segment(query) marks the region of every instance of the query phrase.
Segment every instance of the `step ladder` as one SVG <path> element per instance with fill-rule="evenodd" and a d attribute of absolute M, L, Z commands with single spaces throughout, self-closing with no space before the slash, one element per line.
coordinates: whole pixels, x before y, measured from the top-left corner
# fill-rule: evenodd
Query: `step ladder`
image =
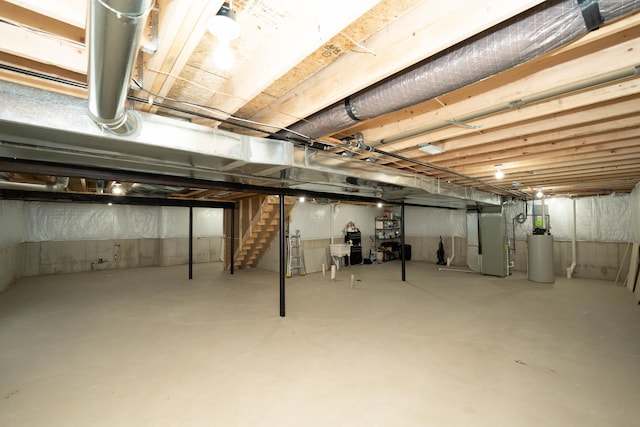
<path fill-rule="evenodd" d="M 286 277 L 292 277 L 294 273 L 302 276 L 306 275 L 306 271 L 305 266 L 303 252 L 301 248 L 300 232 L 296 229 L 296 234 L 287 236 L 288 249 L 287 272 Z"/>

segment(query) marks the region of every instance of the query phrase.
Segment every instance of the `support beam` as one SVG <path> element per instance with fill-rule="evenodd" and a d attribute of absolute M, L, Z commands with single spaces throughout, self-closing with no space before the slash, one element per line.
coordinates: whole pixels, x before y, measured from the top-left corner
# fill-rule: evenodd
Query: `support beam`
<path fill-rule="evenodd" d="M 279 289 L 280 303 L 280 317 L 285 317 L 285 279 L 286 275 L 285 262 L 285 198 L 284 194 L 279 194 L 279 210 L 280 214 L 279 225 L 279 247 L 280 251 L 279 258 L 280 287 Z"/>
<path fill-rule="evenodd" d="M 87 52 L 84 46 L 61 40 L 57 40 L 46 35 L 39 34 L 26 29 L 4 23 L 0 23 L 0 50 L 9 54 L 46 64 L 53 65 L 62 69 L 69 70 L 75 73 L 86 74 L 88 61 Z"/>
<path fill-rule="evenodd" d="M 234 274 L 234 264 L 235 258 L 234 260 L 235 246 L 235 208 L 231 208 L 231 218 L 230 223 L 231 221 L 230 228 L 231 228 L 230 235 L 231 236 L 230 243 L 230 274 Z"/>
<path fill-rule="evenodd" d="M 189 267 L 189 275 L 188 279 L 191 280 L 193 279 L 193 207 L 190 206 L 189 209 L 189 263 L 188 261 Z"/>
<path fill-rule="evenodd" d="M 376 55 L 364 55 L 357 50 L 345 54 L 293 90 L 253 116 L 253 120 L 278 126 L 286 126 L 377 82 L 453 45 L 518 14 L 542 2 L 542 0 L 493 0 L 490 7 L 485 3 L 472 0 L 451 0 L 444 3 L 440 1 L 425 1 L 392 23 L 385 29 L 364 42 L 363 47 L 372 51 Z M 466 10 L 464 14 L 460 15 L 460 10 Z"/>
<path fill-rule="evenodd" d="M 402 281 L 406 281 L 406 259 L 405 236 L 405 220 L 406 222 L 405 213 L 405 204 L 402 200 L 401 207 L 401 216 L 400 220 L 401 230 L 400 229 L 401 235 L 401 240 L 400 244 L 401 246 L 401 250 L 402 276 Z"/>

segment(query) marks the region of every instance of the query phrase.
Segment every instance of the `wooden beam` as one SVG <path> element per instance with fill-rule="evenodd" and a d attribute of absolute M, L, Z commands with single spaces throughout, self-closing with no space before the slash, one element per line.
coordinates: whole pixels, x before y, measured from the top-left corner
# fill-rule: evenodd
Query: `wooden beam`
<path fill-rule="evenodd" d="M 87 7 L 89 2 L 85 0 L 6 0 L 7 3 L 11 3 L 22 8 L 28 9 L 40 14 L 74 26 L 78 28 L 85 28 L 85 24 L 87 13 Z"/>
<path fill-rule="evenodd" d="M 182 1 L 159 0 L 159 42 L 158 51 L 152 55 L 144 54 L 145 66 L 143 77 L 144 88 L 161 98 L 168 95 L 172 87 L 206 32 L 206 28 L 209 17 L 217 12 L 223 4 L 223 0 L 204 0 Z M 158 108 L 149 105 L 142 107 L 143 111 L 155 112 Z"/>
<path fill-rule="evenodd" d="M 447 151 L 460 150 L 479 145 L 494 143 L 498 141 L 511 140 L 519 138 L 527 138 L 532 135 L 554 132 L 559 129 L 578 128 L 582 125 L 592 122 L 617 119 L 640 113 L 640 94 L 633 96 L 627 97 L 615 102 L 606 103 L 590 109 L 574 111 L 564 114 L 555 114 L 535 120 L 501 128 L 482 134 L 445 141 L 437 145 L 442 147 Z M 385 146 L 385 150 L 390 150 Z"/>
<path fill-rule="evenodd" d="M 0 22 L 0 50 L 9 54 L 50 65 L 75 72 L 81 74 L 86 74 L 88 57 L 87 52 L 84 46 L 54 38 L 23 28 Z"/>
<path fill-rule="evenodd" d="M 519 161 L 514 161 L 503 163 L 503 167 L 506 175 L 508 170 L 523 170 L 530 171 L 534 173 L 539 170 L 554 168 L 570 167 L 587 163 L 589 161 L 593 162 L 604 161 L 610 158 L 617 158 L 622 161 L 630 156 L 637 156 L 640 152 L 640 144 L 632 141 L 627 146 L 601 152 L 585 153 L 579 156 L 568 154 L 557 156 L 540 156 L 536 158 Z M 476 165 L 462 166 L 455 169 L 457 171 L 468 175 L 481 174 L 486 173 L 487 167 L 492 165 Z"/>
<path fill-rule="evenodd" d="M 303 8 L 293 8 L 281 12 L 289 15 L 279 28 L 267 37 L 259 37 L 263 30 L 255 29 L 255 37 L 260 41 L 254 49 L 250 60 L 238 66 L 218 91 L 227 94 L 233 94 L 233 97 L 217 95 L 212 96 L 207 104 L 227 112 L 232 113 L 265 90 L 274 82 L 299 63 L 312 52 L 317 50 L 376 5 L 381 0 L 352 0 L 348 2 L 341 0 L 326 0 L 318 3 L 310 2 Z"/>
<path fill-rule="evenodd" d="M 530 8 L 543 2 L 539 0 L 524 1 L 494 0 L 489 7 L 486 3 L 472 0 L 452 0 L 445 2 L 430 0 L 425 1 L 395 21 L 391 22 L 387 28 L 363 43 L 364 47 L 374 52 L 376 56 L 353 52 L 347 53 L 287 94 L 253 116 L 253 120 L 277 126 L 286 126 L 346 97 L 457 43 Z"/>
<path fill-rule="evenodd" d="M 29 28 L 49 34 L 53 37 L 58 37 L 82 44 L 85 44 L 85 33 L 84 28 L 80 28 L 64 22 L 55 19 L 48 15 L 43 15 L 33 11 L 19 7 L 6 0 L 0 0 L 0 17 L 7 22 L 15 25 Z"/>
<path fill-rule="evenodd" d="M 489 156 L 502 156 L 506 157 L 523 155 L 533 150 L 540 150 L 544 151 L 563 146 L 584 145 L 637 137 L 640 133 L 640 128 L 637 127 L 638 121 L 637 117 L 628 117 L 623 119 L 601 122 L 596 122 L 590 125 L 570 128 L 552 132 L 547 132 L 536 136 L 519 138 L 497 142 L 488 143 L 427 157 L 423 153 L 416 149 L 410 151 L 402 152 L 404 156 L 438 164 L 448 164 L 457 160 L 471 162 L 476 158 L 482 160 Z"/>
<path fill-rule="evenodd" d="M 418 115 L 414 115 L 402 120 L 393 120 L 377 128 L 362 130 L 366 142 L 374 144 L 384 140 L 388 149 L 399 150 L 425 142 L 433 142 L 441 139 L 436 135 L 430 134 L 431 129 L 437 129 L 442 126 L 447 126 L 447 121 L 458 120 L 467 122 L 467 117 L 480 117 L 502 109 L 509 109 L 517 102 L 560 94 L 564 91 L 573 91 L 581 87 L 597 84 L 609 78 L 616 78 L 624 73 L 632 75 L 638 62 L 636 52 L 640 51 L 640 27 L 634 27 L 633 32 L 634 38 L 603 50 L 589 55 L 549 67 L 540 68 L 538 64 L 522 65 L 526 72 L 519 68 L 507 72 L 526 76 L 504 84 L 499 78 L 500 86 L 486 90 L 492 79 L 478 84 L 480 88 L 485 87 L 483 92 L 472 91 L 461 101 Z M 482 119 L 476 119 L 474 123 L 481 124 Z M 460 127 L 458 135 L 465 134 Z M 470 92 L 466 89 L 462 92 Z"/>
<path fill-rule="evenodd" d="M 489 165 L 502 164 L 504 171 L 508 167 L 517 167 L 516 164 L 526 164 L 529 160 L 538 158 L 549 159 L 554 159 L 561 155 L 576 156 L 596 152 L 603 152 L 637 145 L 640 141 L 640 128 L 636 128 L 619 132 L 606 133 L 577 139 L 573 139 L 555 142 L 551 144 L 542 144 L 533 146 L 515 147 L 507 150 L 493 151 L 486 151 L 482 154 L 444 161 L 440 161 L 436 164 L 449 168 L 466 167 L 473 167 L 477 165 Z M 579 162 L 580 157 L 574 159 Z"/>

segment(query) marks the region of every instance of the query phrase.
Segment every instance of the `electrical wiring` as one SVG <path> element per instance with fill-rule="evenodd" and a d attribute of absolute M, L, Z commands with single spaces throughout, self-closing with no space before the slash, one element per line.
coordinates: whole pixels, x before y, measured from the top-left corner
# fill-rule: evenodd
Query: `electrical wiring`
<path fill-rule="evenodd" d="M 146 16 L 155 6 L 155 1 L 151 2 L 147 10 L 139 13 L 133 13 L 121 12 L 107 4 L 102 0 L 97 0 L 104 8 L 115 14 L 119 18 L 124 17 L 128 19 L 137 19 Z"/>
<path fill-rule="evenodd" d="M 311 138 L 289 129 L 234 117 L 223 112 L 221 113 L 229 117 L 223 118 L 209 115 L 163 103 L 153 103 L 158 107 L 211 120 L 222 122 L 247 129 L 253 131 L 267 134 L 271 137 L 269 132 L 244 123 L 251 123 L 286 131 L 292 133 L 295 137 L 284 138 L 295 144 L 302 144 L 323 150 L 332 149 L 344 149 L 354 154 L 359 154 L 361 148 L 373 153 L 417 166 L 425 167 L 454 175 L 473 182 L 513 195 L 513 191 L 451 170 L 394 153 L 388 152 L 363 144 L 354 150 L 347 146 L 330 144 L 324 141 Z M 5 64 L 0 64 L 0 68 L 14 72 L 85 89 L 87 89 L 87 84 L 75 82 L 57 77 L 9 66 Z M 215 109 L 184 101 L 170 99 L 151 93 L 147 89 L 143 91 L 159 98 L 196 108 L 202 109 L 212 114 Z M 150 100 L 136 96 L 130 95 L 126 98 L 136 102 L 148 104 Z M 134 80 L 135 85 L 142 86 Z M 416 173 L 426 173 L 423 171 L 416 171 Z M 241 123 L 230 122 L 235 120 Z"/>
<path fill-rule="evenodd" d="M 342 35 L 353 43 L 359 48 L 365 51 L 363 52 L 359 52 L 362 53 L 368 53 L 374 56 L 378 55 L 372 50 L 364 46 L 345 33 L 344 32 L 340 32 L 341 36 Z M 359 51 L 353 50 L 357 52 Z"/>
<path fill-rule="evenodd" d="M 312 140 L 312 138 L 287 128 L 242 118 L 233 115 L 218 108 L 205 106 L 188 101 L 184 101 L 154 93 L 146 89 L 138 82 L 134 78 L 132 80 L 138 88 L 138 89 L 154 97 L 159 98 L 187 106 L 200 109 L 214 114 L 218 113 L 227 116 L 228 118 L 223 120 L 228 122 L 228 119 L 265 127 L 290 132 L 298 136 L 307 140 Z M 266 134 L 270 134 L 270 132 L 256 128 L 250 128 L 253 130 L 259 131 Z M 215 120 L 222 121 L 221 119 L 217 119 Z"/>

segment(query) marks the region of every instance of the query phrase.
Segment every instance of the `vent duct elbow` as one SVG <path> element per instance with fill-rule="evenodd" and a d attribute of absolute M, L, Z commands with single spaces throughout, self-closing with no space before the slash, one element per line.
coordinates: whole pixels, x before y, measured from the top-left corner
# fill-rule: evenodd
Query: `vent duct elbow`
<path fill-rule="evenodd" d="M 153 0 L 90 0 L 89 15 L 88 107 L 90 116 L 100 127 L 117 135 L 126 135 L 136 132 L 138 125 L 138 121 L 134 113 L 127 111 L 126 102 L 130 79 L 146 18 L 153 4 Z"/>
<path fill-rule="evenodd" d="M 295 132 L 313 139 L 333 134 L 355 125 L 361 120 L 371 119 L 421 103 L 497 74 L 550 52 L 573 41 L 602 24 L 621 18 L 640 9 L 640 0 L 549 0 L 501 24 L 419 63 L 414 66 L 345 99 L 288 127 Z M 293 132 L 281 131 L 274 136 L 293 137 Z"/>

